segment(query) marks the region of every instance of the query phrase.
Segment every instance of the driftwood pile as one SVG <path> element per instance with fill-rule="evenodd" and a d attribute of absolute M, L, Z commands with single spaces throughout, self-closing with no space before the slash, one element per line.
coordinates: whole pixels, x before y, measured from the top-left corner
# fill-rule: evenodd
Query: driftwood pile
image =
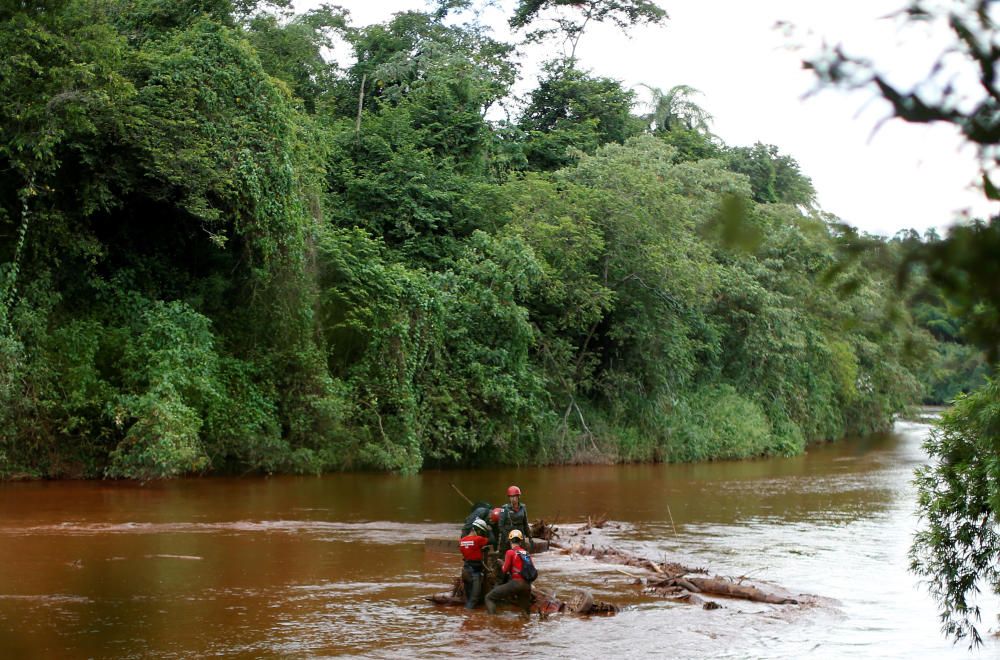
<path fill-rule="evenodd" d="M 694 569 L 670 562 L 656 563 L 649 559 L 643 558 L 614 548 L 590 546 L 580 543 L 564 544 L 560 542 L 551 542 L 551 548 L 563 553 L 584 556 L 589 556 L 606 563 L 617 564 L 642 569 L 652 570 L 659 575 L 668 576 L 679 576 L 691 573 L 704 573 L 704 569 Z"/>
<path fill-rule="evenodd" d="M 558 600 L 555 595 L 540 589 L 533 589 L 533 608 L 544 614 L 559 613 L 565 612 L 580 615 L 613 615 L 621 610 L 618 606 L 604 601 L 596 600 L 590 592 L 585 590 L 577 590 L 564 601 Z"/>
<path fill-rule="evenodd" d="M 543 539 L 551 543 L 558 535 L 555 525 L 547 522 L 543 519 L 539 519 L 530 525 L 530 531 L 532 539 Z"/>
<path fill-rule="evenodd" d="M 592 594 L 586 591 L 578 590 L 565 600 L 558 599 L 555 595 L 543 589 L 532 588 L 532 596 L 531 611 L 544 616 L 559 613 L 570 613 L 580 615 L 607 615 L 616 613 L 621 609 L 613 604 L 594 599 Z M 465 606 L 465 596 L 464 585 L 460 577 L 454 579 L 452 591 L 435 594 L 426 598 L 430 602 L 441 605 Z"/>
<path fill-rule="evenodd" d="M 706 601 L 703 596 L 710 595 L 777 605 L 798 605 L 815 598 L 810 596 L 796 596 L 777 590 L 769 591 L 751 582 L 745 577 L 712 576 L 706 569 L 689 567 L 673 562 L 658 562 L 610 547 L 589 546 L 580 541 L 565 543 L 553 541 L 549 544 L 552 549 L 568 554 L 593 557 L 602 562 L 621 565 L 653 572 L 643 583 L 643 577 L 623 570 L 619 572 L 633 578 L 636 585 L 644 586 L 645 593 L 664 597 L 679 602 L 700 605 L 707 609 L 719 609 L 721 605 L 713 601 Z M 603 518 L 594 521 L 588 517 L 588 523 L 571 535 L 577 537 L 590 533 L 590 529 L 603 527 L 606 522 Z"/>
<path fill-rule="evenodd" d="M 645 575 L 619 570 L 624 574 L 632 578 L 635 585 L 642 587 L 644 593 L 669 599 L 676 602 L 697 605 L 707 610 L 720 609 L 723 605 L 704 597 L 713 596 L 777 605 L 804 605 L 818 600 L 815 596 L 789 594 L 776 587 L 753 583 L 745 577 L 730 577 L 711 575 L 705 568 L 694 568 L 667 561 L 657 562 L 619 549 L 585 544 L 581 538 L 610 524 L 604 515 L 596 518 L 588 516 L 587 522 L 569 534 L 573 540 L 557 541 L 559 533 L 554 524 L 539 520 L 531 525 L 531 537 L 548 540 L 550 549 L 566 554 L 592 557 L 598 561 L 646 571 Z M 556 613 L 570 613 L 586 615 L 616 613 L 621 609 L 614 604 L 598 601 L 587 591 L 577 591 L 564 601 L 544 590 L 536 587 L 532 589 L 532 611 L 545 615 Z M 452 590 L 430 596 L 426 599 L 440 605 L 465 605 L 464 585 L 460 578 L 455 578 Z M 484 594 L 491 588 L 495 574 L 488 569 L 488 579 L 484 581 Z"/>

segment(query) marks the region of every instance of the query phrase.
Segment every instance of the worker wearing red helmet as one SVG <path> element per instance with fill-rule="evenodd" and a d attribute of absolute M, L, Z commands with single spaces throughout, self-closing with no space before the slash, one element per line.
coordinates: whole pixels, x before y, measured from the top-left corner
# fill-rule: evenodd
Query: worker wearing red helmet
<path fill-rule="evenodd" d="M 500 553 L 504 553 L 510 548 L 509 537 L 510 532 L 515 529 L 520 530 L 529 547 L 529 551 L 533 552 L 534 548 L 530 533 L 530 528 L 526 506 L 520 502 L 521 491 L 519 487 L 512 484 L 507 490 L 508 502 L 501 510 L 499 517 L 499 540 L 501 544 Z"/>
<path fill-rule="evenodd" d="M 491 510 L 489 514 L 488 523 L 498 539 L 500 538 L 499 533 L 500 533 L 499 526 L 500 518 L 503 511 L 501 507 L 496 507 Z"/>

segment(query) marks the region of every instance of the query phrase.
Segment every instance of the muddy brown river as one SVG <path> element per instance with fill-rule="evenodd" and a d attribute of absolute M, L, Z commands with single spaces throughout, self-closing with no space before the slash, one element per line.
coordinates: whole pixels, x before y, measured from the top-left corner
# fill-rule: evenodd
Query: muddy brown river
<path fill-rule="evenodd" d="M 912 472 L 925 458 L 919 446 L 929 427 L 917 422 L 899 422 L 894 433 L 823 445 L 797 458 L 690 465 L 601 466 L 436 472 L 410 477 L 375 474 L 332 475 L 319 478 L 206 479 L 135 485 L 100 481 L 0 484 L 0 657 L 70 658 L 315 657 L 342 655 L 373 657 L 471 656 L 747 658 L 991 658 L 1000 656 L 1000 642 L 988 635 L 985 647 L 973 653 L 942 639 L 933 603 L 906 568 L 906 552 L 914 526 Z M 507 484 L 518 483 L 532 518 L 557 519 L 569 527 L 591 515 L 605 515 L 611 524 L 588 538 L 658 560 L 667 559 L 726 575 L 747 576 L 822 597 L 820 606 L 794 607 L 721 600 L 725 608 L 709 611 L 643 594 L 617 566 L 551 553 L 538 554 L 539 585 L 567 593 L 574 587 L 591 588 L 596 597 L 625 607 L 618 616 L 587 619 L 570 616 L 524 619 L 509 609 L 496 616 L 431 605 L 423 597 L 445 589 L 460 567 L 459 555 L 425 551 L 425 537 L 454 537 L 468 507 L 449 485 L 453 483 L 472 498 L 500 502 Z M 997 628 L 997 602 L 986 600 L 984 630 Z"/>

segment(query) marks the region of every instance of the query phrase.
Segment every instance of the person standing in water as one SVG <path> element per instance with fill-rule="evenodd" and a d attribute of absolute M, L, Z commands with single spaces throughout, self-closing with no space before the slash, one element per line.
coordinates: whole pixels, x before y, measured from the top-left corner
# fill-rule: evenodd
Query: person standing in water
<path fill-rule="evenodd" d="M 511 485 L 507 490 L 508 502 L 502 509 L 499 522 L 499 531 L 500 553 L 506 552 L 510 547 L 509 534 L 514 530 L 519 530 L 522 535 L 522 545 L 526 539 L 530 550 L 534 553 L 534 546 L 530 533 L 530 527 L 527 515 L 526 506 L 520 502 L 521 490 L 517 485 Z"/>
<path fill-rule="evenodd" d="M 459 547 L 464 559 L 462 574 L 466 599 L 465 608 L 471 610 L 482 601 L 482 586 L 484 575 L 484 560 L 490 546 L 490 542 L 487 536 L 489 530 L 488 525 L 484 520 L 477 518 L 473 523 L 471 533 L 460 539 Z"/>

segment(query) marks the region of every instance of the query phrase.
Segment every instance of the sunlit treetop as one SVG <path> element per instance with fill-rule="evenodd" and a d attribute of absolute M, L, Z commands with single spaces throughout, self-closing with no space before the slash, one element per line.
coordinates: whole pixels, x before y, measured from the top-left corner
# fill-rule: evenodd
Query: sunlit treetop
<path fill-rule="evenodd" d="M 659 24 L 667 20 L 667 12 L 651 0 L 519 0 L 509 23 L 514 30 L 524 30 L 541 20 L 548 19 L 557 27 L 534 29 L 527 34 L 528 41 L 540 41 L 554 35 L 561 35 L 570 47 L 569 58 L 574 57 L 576 48 L 587 25 L 591 22 L 610 23 L 624 30 L 636 25 L 647 24 Z"/>

